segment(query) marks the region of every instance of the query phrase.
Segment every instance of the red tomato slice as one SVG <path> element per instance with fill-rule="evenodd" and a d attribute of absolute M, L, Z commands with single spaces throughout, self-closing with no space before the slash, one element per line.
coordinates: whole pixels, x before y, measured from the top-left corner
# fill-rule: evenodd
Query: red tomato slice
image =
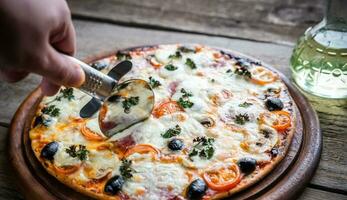
<path fill-rule="evenodd" d="M 275 122 L 272 127 L 279 131 L 283 131 L 290 127 L 291 125 L 291 120 L 290 113 L 289 113 L 285 111 L 274 111 L 273 113 L 277 116 L 277 120 Z"/>
<path fill-rule="evenodd" d="M 153 56 L 150 60 L 150 64 L 156 69 L 160 68 L 162 65 L 162 64 L 157 61 Z"/>
<path fill-rule="evenodd" d="M 59 167 L 54 165 L 54 168 L 56 172 L 66 175 L 69 174 L 71 174 L 79 170 L 81 166 L 81 164 L 76 164 L 78 165 L 63 166 Z"/>
<path fill-rule="evenodd" d="M 251 81 L 257 84 L 262 85 L 266 85 L 266 84 L 274 82 L 277 78 L 277 76 L 271 71 L 263 67 L 255 67 L 255 68 L 251 70 Z"/>
<path fill-rule="evenodd" d="M 105 139 L 105 138 L 97 133 L 94 132 L 87 127 L 85 123 L 81 128 L 80 130 L 82 134 L 87 140 L 94 141 L 101 141 Z"/>
<path fill-rule="evenodd" d="M 274 112 L 269 112 L 261 114 L 260 117 L 260 123 L 264 123 L 268 125 L 273 127 L 275 129 L 280 132 L 285 130 L 291 126 L 291 117 L 289 112 L 285 111 L 272 111 Z"/>
<path fill-rule="evenodd" d="M 160 118 L 162 116 L 176 112 L 180 111 L 184 111 L 183 110 L 178 104 L 176 101 L 169 101 L 158 105 L 158 106 L 154 108 L 153 113 L 153 114 L 156 118 Z"/>
<path fill-rule="evenodd" d="M 205 181 L 209 187 L 210 188 L 217 191 L 227 191 L 235 187 L 241 180 L 241 175 L 240 171 L 238 167 L 235 163 L 227 163 L 229 164 L 218 166 L 216 166 L 209 169 L 204 172 L 203 177 Z"/>
<path fill-rule="evenodd" d="M 149 144 L 139 144 L 129 149 L 125 152 L 124 157 L 127 157 L 135 153 L 143 154 L 150 153 L 155 157 L 159 157 L 158 156 L 160 153 L 160 151 L 155 147 Z"/>

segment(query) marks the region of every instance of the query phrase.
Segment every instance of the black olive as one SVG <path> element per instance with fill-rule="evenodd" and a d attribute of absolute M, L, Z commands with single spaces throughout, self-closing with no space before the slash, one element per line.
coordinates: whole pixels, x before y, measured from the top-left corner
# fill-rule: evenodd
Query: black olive
<path fill-rule="evenodd" d="M 168 144 L 168 148 L 174 151 L 181 150 L 183 148 L 184 144 L 182 140 L 174 138 L 174 139 L 171 140 Z"/>
<path fill-rule="evenodd" d="M 106 62 L 101 60 L 102 61 L 98 61 L 91 64 L 91 67 L 95 68 L 97 70 L 101 70 L 107 67 L 107 63 Z"/>
<path fill-rule="evenodd" d="M 270 152 L 272 157 L 276 157 L 279 153 L 279 149 L 275 147 L 273 148 L 272 148 Z"/>
<path fill-rule="evenodd" d="M 37 125 L 43 124 L 43 119 L 41 115 L 39 117 L 38 115 L 35 119 L 33 126 L 34 127 L 39 126 Z"/>
<path fill-rule="evenodd" d="M 119 95 L 112 95 L 114 96 L 110 96 L 107 100 L 108 102 L 115 103 L 119 102 L 121 100 L 121 96 Z"/>
<path fill-rule="evenodd" d="M 122 176 L 116 175 L 115 176 L 108 180 L 104 188 L 104 192 L 111 195 L 115 195 L 116 194 L 121 190 L 124 183 L 125 182 Z"/>
<path fill-rule="evenodd" d="M 191 183 L 188 187 L 187 191 L 187 195 L 188 199 L 193 200 L 201 199 L 205 193 L 207 189 L 207 187 L 204 181 L 200 179 L 197 179 L 192 182 Z"/>
<path fill-rule="evenodd" d="M 58 151 L 59 145 L 57 142 L 51 142 L 47 144 L 46 144 L 41 151 L 41 157 L 42 157 L 48 160 L 53 160 L 55 153 Z"/>
<path fill-rule="evenodd" d="M 266 100 L 265 104 L 267 108 L 269 111 L 282 110 L 284 106 L 282 102 L 279 98 L 270 98 Z"/>
<path fill-rule="evenodd" d="M 256 168 L 257 161 L 253 158 L 245 157 L 247 158 L 242 158 L 238 161 L 238 165 L 240 168 L 240 169 L 243 173 L 248 174 L 254 171 Z"/>

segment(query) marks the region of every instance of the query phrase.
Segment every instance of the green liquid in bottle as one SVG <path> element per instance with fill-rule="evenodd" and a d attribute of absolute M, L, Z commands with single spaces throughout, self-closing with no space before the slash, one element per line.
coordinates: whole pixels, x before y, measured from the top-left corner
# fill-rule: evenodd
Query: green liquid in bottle
<path fill-rule="evenodd" d="M 347 7 L 347 1 L 337 0 L 330 0 L 328 3 L 327 15 L 324 20 L 312 28 L 309 28 L 299 40 L 294 50 L 290 61 L 293 79 L 300 88 L 308 92 L 322 97 L 333 98 L 347 98 L 347 32 L 346 13 L 343 8 Z"/>
<path fill-rule="evenodd" d="M 320 96 L 331 98 L 347 98 L 347 48 L 342 48 L 347 46 L 347 34 L 344 36 L 337 32 L 332 31 L 320 32 L 314 37 L 310 35 L 305 35 L 299 40 L 291 58 L 292 74 L 294 81 L 303 89 L 313 94 Z M 343 39 L 335 42 L 330 41 L 325 42 L 324 38 L 333 36 L 334 37 L 346 37 L 344 41 Z"/>

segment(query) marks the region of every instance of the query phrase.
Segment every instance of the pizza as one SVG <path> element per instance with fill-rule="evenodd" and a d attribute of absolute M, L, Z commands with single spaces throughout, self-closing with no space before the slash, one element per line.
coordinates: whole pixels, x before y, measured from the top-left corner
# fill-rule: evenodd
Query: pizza
<path fill-rule="evenodd" d="M 80 117 L 80 111 L 93 98 L 76 89 L 63 87 L 54 97 L 44 97 L 38 108 L 29 133 L 33 152 L 44 168 L 53 176 L 66 185 L 86 195 L 99 199 L 161 199 L 168 200 L 191 199 L 215 199 L 231 196 L 257 182 L 272 170 L 285 156 L 295 131 L 296 108 L 287 88 L 277 73 L 258 62 L 213 48 L 201 45 L 185 45 L 175 44 L 137 48 L 119 52 L 95 62 L 91 66 L 107 74 L 115 64 L 123 60 L 130 60 L 133 64 L 132 70 L 121 78 L 119 83 L 130 79 L 143 79 L 149 83 L 154 92 L 154 108 L 150 117 L 143 121 L 125 129 L 109 138 L 104 136 L 98 124 L 98 117 L 104 115 L 104 108 L 98 109 L 89 116 Z M 123 112 L 132 113 L 142 100 L 140 95 L 121 99 L 124 107 Z"/>

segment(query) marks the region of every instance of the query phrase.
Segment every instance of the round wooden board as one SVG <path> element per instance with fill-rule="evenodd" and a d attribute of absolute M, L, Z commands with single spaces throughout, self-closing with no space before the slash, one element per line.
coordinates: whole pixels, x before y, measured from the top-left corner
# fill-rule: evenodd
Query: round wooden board
<path fill-rule="evenodd" d="M 315 112 L 306 99 L 292 84 L 288 79 L 272 67 L 264 64 L 263 65 L 278 73 L 286 84 L 290 93 L 294 100 L 297 106 L 297 128 L 287 154 L 283 160 L 265 177 L 256 184 L 245 190 L 232 196 L 235 199 L 282 199 L 280 200 L 292 199 L 298 196 L 312 177 L 319 162 L 322 145 L 322 137 L 317 116 Z M 38 161 L 32 151 L 28 131 L 38 105 L 42 98 L 42 91 L 38 88 L 31 93 L 24 101 L 18 109 L 11 123 L 8 145 L 10 162 L 16 172 L 16 178 L 19 188 L 27 199 L 76 199 L 81 200 L 90 198 L 66 186 L 49 174 L 46 171 Z M 87 58 L 84 62 L 92 62 L 114 54 L 115 52 L 105 53 Z M 234 56 L 243 57 L 256 61 L 258 61 L 254 59 L 236 52 L 224 49 L 216 48 Z M 144 47 L 134 47 L 127 50 Z"/>

